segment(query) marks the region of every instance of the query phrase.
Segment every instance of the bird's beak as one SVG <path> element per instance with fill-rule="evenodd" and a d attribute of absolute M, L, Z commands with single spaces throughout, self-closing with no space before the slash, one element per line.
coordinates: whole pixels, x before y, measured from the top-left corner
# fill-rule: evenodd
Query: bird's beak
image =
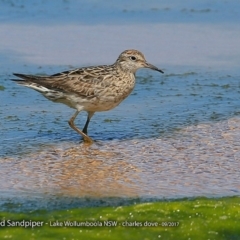
<path fill-rule="evenodd" d="M 165 73 L 160 69 L 159 69 L 153 65 L 149 63 L 146 62 L 144 66 L 144 67 L 149 68 L 153 70 L 158 71 L 162 73 Z"/>

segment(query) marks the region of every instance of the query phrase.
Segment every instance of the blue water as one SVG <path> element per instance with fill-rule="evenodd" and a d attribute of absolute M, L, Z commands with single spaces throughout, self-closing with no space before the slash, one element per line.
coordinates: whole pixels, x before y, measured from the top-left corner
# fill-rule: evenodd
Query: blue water
<path fill-rule="evenodd" d="M 100 1 L 93 0 L 89 1 L 66 0 L 58 1 L 43 1 L 33 2 L 28 0 L 18 1 L 2 1 L 1 2 L 0 16 L 1 22 L 28 24 L 64 24 L 68 23 L 81 24 L 108 24 L 151 23 L 192 23 L 196 22 L 201 23 L 223 23 L 230 22 L 234 24 L 239 23 L 240 18 L 238 10 L 240 6 L 239 2 L 234 0 L 224 1 L 210 1 L 206 0 L 196 1 L 187 0 L 170 2 L 166 0 L 162 1 L 152 0 L 147 2 L 134 0 L 130 2 L 125 0 L 120 2 Z"/>
<path fill-rule="evenodd" d="M 228 74 L 223 74 L 215 72 L 202 72 L 166 73 L 163 75 L 146 70 L 141 70 L 138 75 L 136 87 L 130 97 L 114 110 L 107 112 L 96 113 L 91 122 L 89 128 L 89 134 L 94 140 L 104 141 L 114 139 L 124 140 L 129 139 L 141 139 L 161 137 L 166 135 L 173 134 L 175 130 L 180 129 L 189 125 L 196 125 L 199 123 L 224 120 L 240 114 L 240 106 L 239 95 L 240 89 L 239 76 L 232 76 Z M 40 94 L 27 88 L 20 87 L 8 79 L 4 81 L 5 90 L 1 92 L 2 97 L 3 95 L 1 117 L 3 120 L 1 123 L 2 132 L 1 145 L 1 155 L 18 155 L 25 152 L 28 149 L 34 148 L 41 144 L 65 141 L 80 141 L 81 137 L 68 126 L 67 122 L 75 111 L 63 105 L 54 103 L 47 100 Z M 86 113 L 81 113 L 77 118 L 76 122 L 79 127 L 83 126 L 86 120 Z"/>

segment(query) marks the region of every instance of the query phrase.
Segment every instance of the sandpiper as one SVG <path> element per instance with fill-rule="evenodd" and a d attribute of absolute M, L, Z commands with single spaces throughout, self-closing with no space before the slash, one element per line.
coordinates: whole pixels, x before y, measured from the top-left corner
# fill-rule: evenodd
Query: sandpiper
<path fill-rule="evenodd" d="M 48 99 L 54 102 L 63 103 L 72 108 L 77 110 L 68 122 L 71 128 L 80 134 L 85 142 L 94 142 L 87 134 L 87 131 L 90 120 L 96 111 L 107 111 L 112 109 L 119 105 L 133 90 L 135 83 L 135 73 L 140 68 L 148 68 L 163 73 L 162 70 L 147 62 L 143 54 L 136 50 L 124 50 L 119 56 L 115 63 L 111 65 L 106 65 L 85 67 L 63 72 L 48 76 L 41 76 L 12 73 L 16 76 L 24 80 L 15 80 L 17 83 L 33 89 L 39 92 Z M 85 125 L 82 131 L 75 126 L 74 121 L 80 111 L 86 111 L 88 115 Z"/>

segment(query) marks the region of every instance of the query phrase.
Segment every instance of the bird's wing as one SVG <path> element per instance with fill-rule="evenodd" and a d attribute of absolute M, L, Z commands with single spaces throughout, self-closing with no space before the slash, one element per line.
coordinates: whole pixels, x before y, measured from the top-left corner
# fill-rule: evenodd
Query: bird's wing
<path fill-rule="evenodd" d="M 41 76 L 29 75 L 14 73 L 14 75 L 21 78 L 26 81 L 18 80 L 14 80 L 19 83 L 24 82 L 35 83 L 52 90 L 59 90 L 63 92 L 74 93 L 78 95 L 84 96 L 89 98 L 97 96 L 97 92 L 104 90 L 108 81 L 105 80 L 111 77 L 108 73 L 108 66 L 98 66 L 100 67 L 95 67 L 81 68 L 69 71 L 59 73 L 49 76 Z"/>

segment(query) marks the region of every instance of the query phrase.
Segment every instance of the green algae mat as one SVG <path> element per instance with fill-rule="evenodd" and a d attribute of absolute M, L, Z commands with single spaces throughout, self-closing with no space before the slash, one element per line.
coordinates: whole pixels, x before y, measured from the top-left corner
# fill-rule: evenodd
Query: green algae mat
<path fill-rule="evenodd" d="M 99 207 L 83 208 L 53 211 L 40 210 L 31 212 L 18 213 L 6 212 L 0 212 L 0 239 L 63 239 L 67 240 L 88 239 L 112 239 L 116 240 L 129 239 L 144 240 L 151 239 L 191 239 L 195 240 L 210 239 L 229 239 L 240 239 L 240 197 L 230 197 L 226 198 L 209 199 L 205 198 L 185 199 L 135 204 L 129 206 L 107 207 Z"/>

